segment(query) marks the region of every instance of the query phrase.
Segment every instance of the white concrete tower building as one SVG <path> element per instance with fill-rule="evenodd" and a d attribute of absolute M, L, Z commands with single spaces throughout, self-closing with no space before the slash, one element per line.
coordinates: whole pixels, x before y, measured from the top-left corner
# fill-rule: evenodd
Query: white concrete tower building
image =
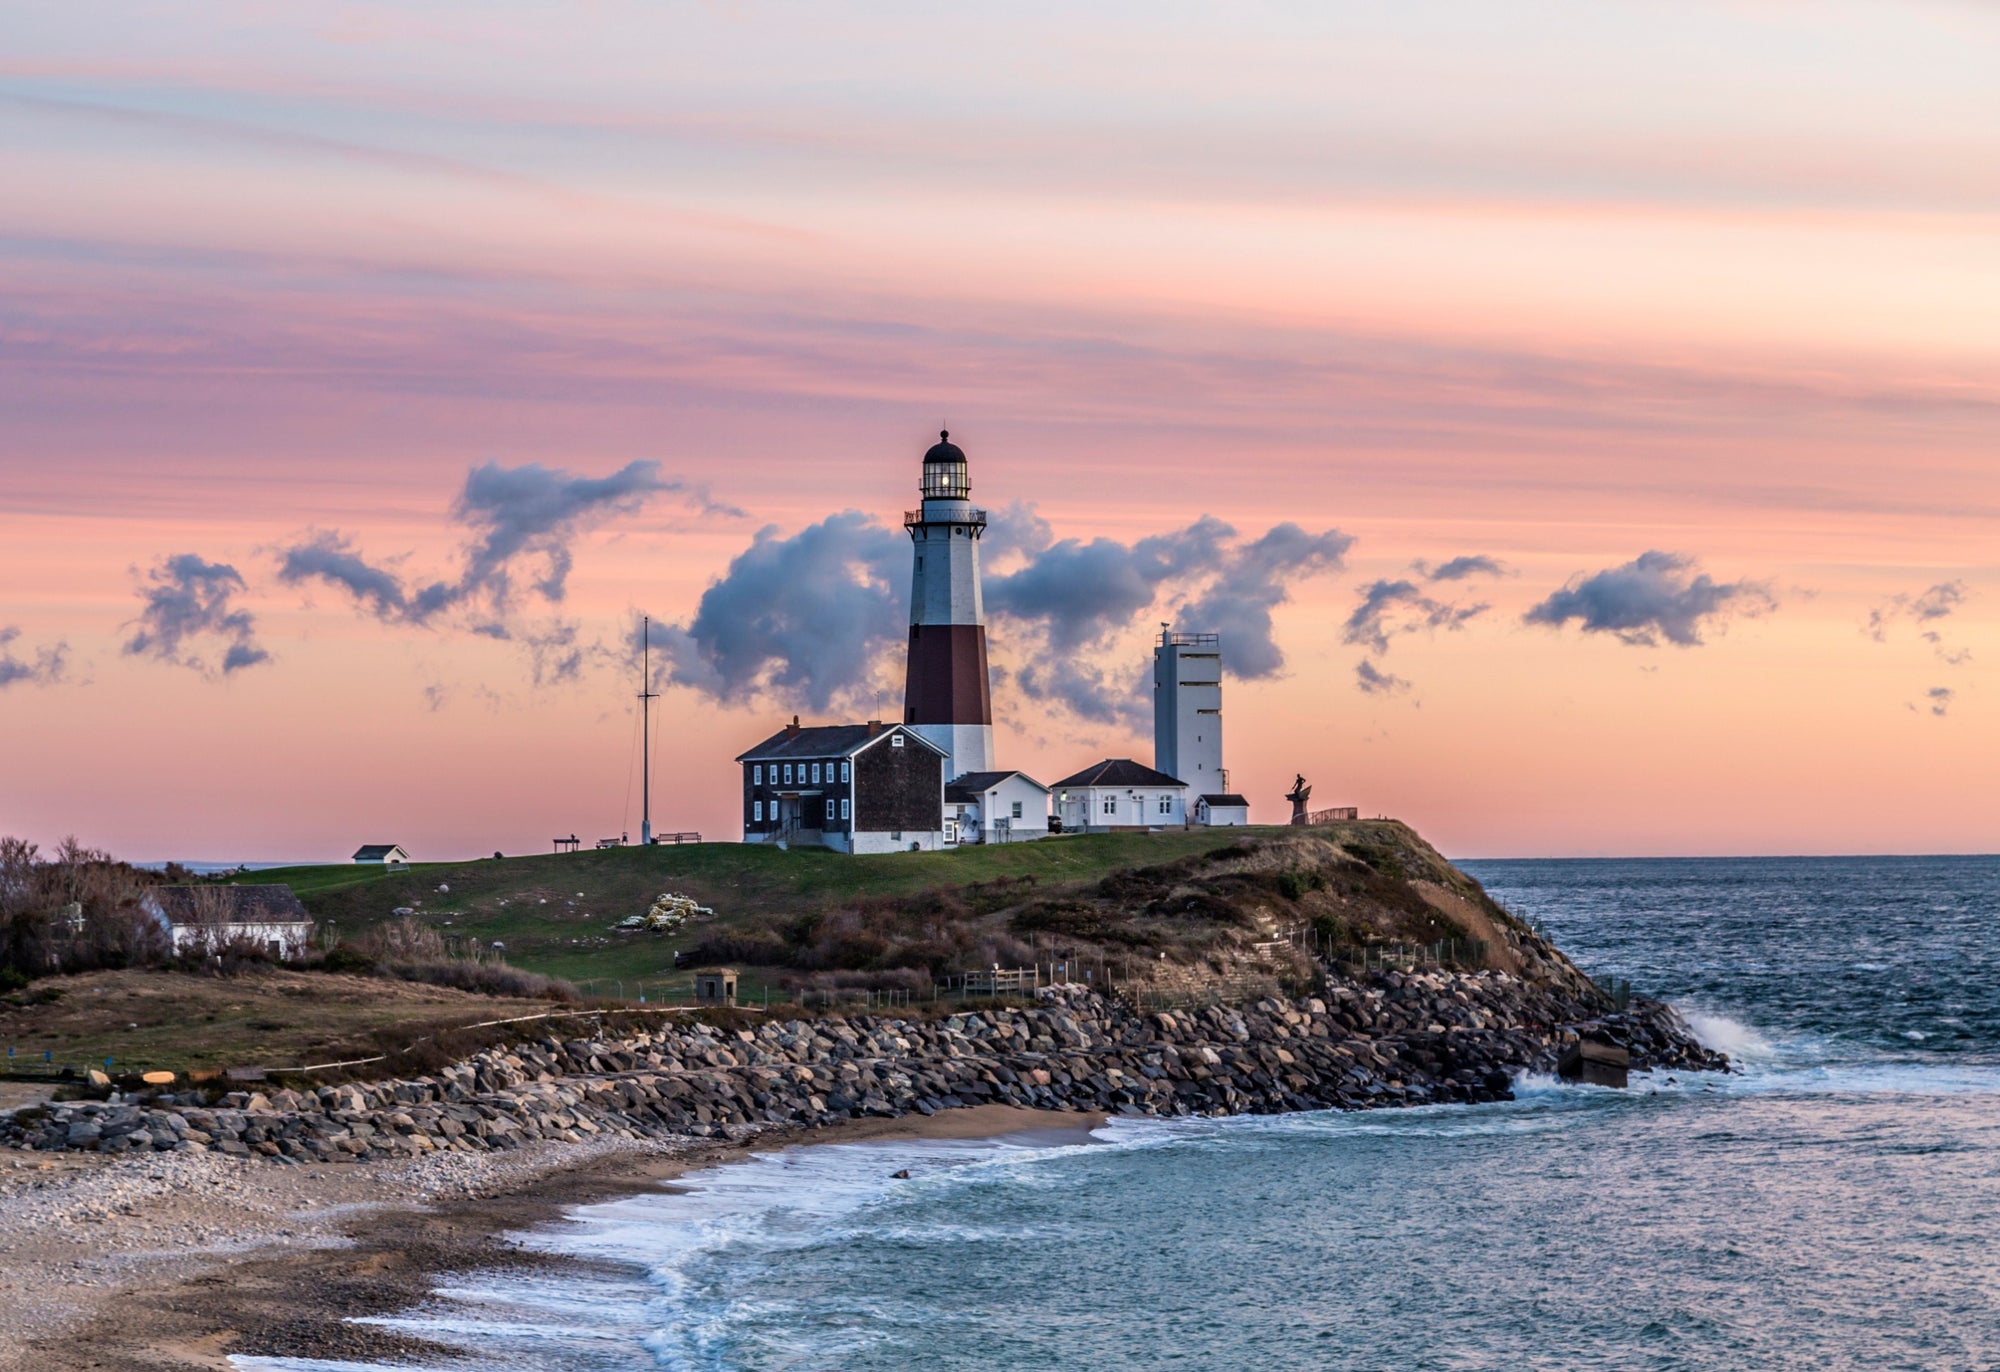
<path fill-rule="evenodd" d="M 1163 628 L 1155 651 L 1155 769 L 1186 783 L 1193 797 L 1226 793 L 1229 789 L 1223 763 L 1221 697 L 1222 675 L 1218 634 L 1176 633 Z"/>
<path fill-rule="evenodd" d="M 949 754 L 947 778 L 994 769 L 991 701 L 978 551 L 987 520 L 985 511 L 972 507 L 966 457 L 945 432 L 923 458 L 921 509 L 906 513 L 904 523 L 913 541 L 914 565 L 906 686 L 905 724 Z"/>

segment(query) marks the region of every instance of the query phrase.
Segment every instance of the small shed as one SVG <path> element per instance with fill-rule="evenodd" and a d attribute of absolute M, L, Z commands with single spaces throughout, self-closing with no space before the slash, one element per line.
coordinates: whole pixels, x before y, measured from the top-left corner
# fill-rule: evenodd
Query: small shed
<path fill-rule="evenodd" d="M 164 885 L 150 889 L 141 899 L 141 908 L 168 934 L 174 954 L 192 951 L 218 953 L 229 947 L 255 947 L 278 959 L 290 959 L 308 951 L 314 922 L 289 886 L 281 884 L 205 885 Z"/>
<path fill-rule="evenodd" d="M 393 865 L 407 865 L 410 861 L 410 855 L 398 845 L 391 844 L 364 845 L 357 849 L 353 856 L 352 861 L 358 864 L 367 863 Z"/>
<path fill-rule="evenodd" d="M 1244 826 L 1249 823 L 1249 803 L 1243 795 L 1232 793 L 1199 795 L 1196 804 L 1196 824 L 1206 827 L 1231 827 Z"/>
<path fill-rule="evenodd" d="M 738 972 L 733 968 L 712 968 L 698 971 L 695 975 L 695 996 L 698 1003 L 733 1006 L 737 1003 Z"/>

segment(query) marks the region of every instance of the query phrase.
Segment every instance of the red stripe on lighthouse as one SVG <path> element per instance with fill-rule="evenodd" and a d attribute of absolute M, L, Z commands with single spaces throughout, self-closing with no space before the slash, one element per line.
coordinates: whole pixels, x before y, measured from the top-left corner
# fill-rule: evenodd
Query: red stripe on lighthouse
<path fill-rule="evenodd" d="M 906 724 L 991 725 L 992 717 L 985 630 L 981 625 L 911 625 L 906 670 Z"/>

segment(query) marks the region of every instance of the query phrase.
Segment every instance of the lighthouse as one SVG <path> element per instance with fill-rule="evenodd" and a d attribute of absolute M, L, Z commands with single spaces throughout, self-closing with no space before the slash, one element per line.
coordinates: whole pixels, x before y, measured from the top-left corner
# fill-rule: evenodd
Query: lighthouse
<path fill-rule="evenodd" d="M 905 724 L 947 753 L 949 779 L 994 767 L 992 715 L 978 549 L 987 521 L 986 512 L 971 505 L 967 457 L 943 432 L 922 459 L 921 509 L 905 513 L 904 525 L 912 540 L 914 560 L 906 680 Z"/>

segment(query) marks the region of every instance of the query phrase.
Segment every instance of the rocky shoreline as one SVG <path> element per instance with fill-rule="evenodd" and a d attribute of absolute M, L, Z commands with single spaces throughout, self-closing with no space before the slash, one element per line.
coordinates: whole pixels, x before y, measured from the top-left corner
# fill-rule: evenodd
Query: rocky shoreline
<path fill-rule="evenodd" d="M 1331 977 L 1322 996 L 1140 1014 L 1079 987 L 1051 988 L 1032 1007 L 983 1009 L 931 1019 L 868 1016 L 759 1022 L 753 1029 L 691 1021 L 628 1036 L 554 1037 L 485 1051 L 428 1076 L 296 1090 L 64 1102 L 0 1119 L 0 1145 L 40 1151 L 225 1153 L 291 1164 L 345 1163 L 436 1154 L 505 1152 L 535 1141 L 722 1139 L 746 1126 L 810 1127 L 984 1105 L 1141 1115 L 1233 1114 L 1481 1102 L 1510 1098 L 1515 1073 L 1552 1071 L 1563 1048 L 1583 1037 L 1621 1045 L 1636 1070 L 1728 1070 L 1727 1059 L 1702 1047 L 1672 1007 L 1641 999 L 1618 1011 L 1592 992 L 1489 972 L 1382 973 L 1362 981 Z"/>

